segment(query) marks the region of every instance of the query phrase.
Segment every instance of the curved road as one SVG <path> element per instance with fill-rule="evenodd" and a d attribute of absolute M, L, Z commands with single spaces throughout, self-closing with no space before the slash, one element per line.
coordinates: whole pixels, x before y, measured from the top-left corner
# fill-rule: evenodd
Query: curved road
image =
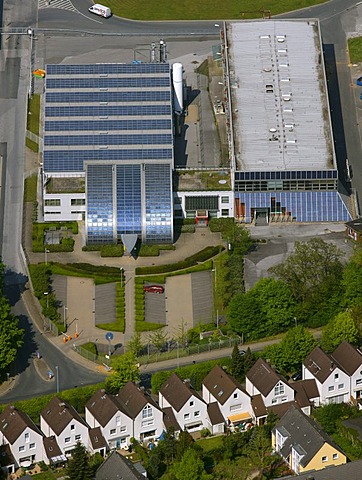
<path fill-rule="evenodd" d="M 98 382 L 104 377 L 75 364 L 68 359 L 32 326 L 29 320 L 26 308 L 21 298 L 21 290 L 25 282 L 23 262 L 19 251 L 14 249 L 14 245 L 21 245 L 21 223 L 7 233 L 5 220 L 13 215 L 15 207 L 21 217 L 22 206 L 18 199 L 22 197 L 22 184 L 21 165 L 13 164 L 11 160 L 25 156 L 21 151 L 14 153 L 15 145 L 21 145 L 15 136 L 18 128 L 7 127 L 8 135 L 0 139 L 0 155 L 4 155 L 6 172 L 3 177 L 6 194 L 3 216 L 4 220 L 4 233 L 2 245 L 2 254 L 4 263 L 11 267 L 6 278 L 14 313 L 19 316 L 22 326 L 26 331 L 26 344 L 19 354 L 15 368 L 20 374 L 20 380 L 13 389 L 3 397 L 3 401 L 12 401 L 22 398 L 26 398 L 55 391 L 55 383 L 43 381 L 36 372 L 30 355 L 39 349 L 49 366 L 54 372 L 56 364 L 59 368 L 59 381 L 61 389 Z M 218 21 L 170 22 L 137 22 L 119 18 L 102 19 L 88 13 L 89 0 L 73 0 L 72 4 L 67 0 L 63 0 L 63 6 L 73 5 L 73 10 L 46 7 L 36 10 L 37 1 L 33 0 L 29 8 L 12 7 L 16 13 L 14 22 L 3 20 L 12 26 L 25 26 L 30 25 L 42 29 L 57 30 L 61 29 L 83 31 L 96 33 L 124 35 L 127 39 L 151 36 L 159 38 L 172 37 L 192 39 L 196 42 L 200 38 L 208 37 L 217 39 L 219 35 Z M 337 44 L 336 53 L 340 54 L 345 42 L 340 19 L 343 14 L 354 7 L 357 2 L 352 0 L 332 0 L 324 4 L 282 16 L 286 18 L 295 18 L 318 17 L 321 21 L 323 36 L 328 43 Z M 28 79 L 24 79 L 17 92 L 20 97 L 15 99 L 14 105 L 20 112 L 15 112 L 14 117 L 18 117 L 26 107 L 26 84 Z M 355 143 L 356 138 L 346 138 L 356 147 L 353 152 L 348 152 L 351 163 L 356 161 L 360 150 Z M 1 70 L 5 70 L 6 54 L 1 50 Z M 24 46 L 24 42 L 11 43 L 13 50 Z M 6 113 L 4 107 L 0 111 L 0 120 Z M 350 102 L 352 95 L 348 94 L 343 100 Z M 9 83 L 13 82 L 9 72 L 6 79 Z M 16 188 L 16 195 L 11 195 L 11 188 Z M 40 5 L 45 4 L 45 0 L 40 0 Z M 0 85 L 0 93 L 5 88 Z M 354 172 L 357 166 L 353 165 Z"/>

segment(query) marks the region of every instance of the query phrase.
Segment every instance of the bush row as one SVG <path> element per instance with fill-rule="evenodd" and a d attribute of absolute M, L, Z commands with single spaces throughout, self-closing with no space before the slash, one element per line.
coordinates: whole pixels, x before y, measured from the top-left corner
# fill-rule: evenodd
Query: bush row
<path fill-rule="evenodd" d="M 111 275 L 115 277 L 124 277 L 124 272 L 117 267 L 103 266 L 99 266 L 86 263 L 78 263 L 56 264 L 55 262 L 54 266 L 58 265 L 72 272 L 80 273 L 84 272 L 88 274 L 107 277 L 107 276 Z"/>
<path fill-rule="evenodd" d="M 174 264 L 163 265 L 142 267 L 136 267 L 136 275 L 144 275 L 151 274 L 164 273 L 171 272 L 187 268 L 195 265 L 199 262 L 203 262 L 213 257 L 225 249 L 221 245 L 219 246 L 209 246 L 197 253 L 189 257 L 184 260 Z"/>

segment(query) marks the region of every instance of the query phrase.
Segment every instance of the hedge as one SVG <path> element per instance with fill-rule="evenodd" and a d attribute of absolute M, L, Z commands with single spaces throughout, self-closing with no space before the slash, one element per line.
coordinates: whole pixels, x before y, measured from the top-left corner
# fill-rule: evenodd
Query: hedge
<path fill-rule="evenodd" d="M 209 246 L 205 248 L 199 252 L 189 257 L 184 260 L 174 264 L 163 265 L 142 267 L 136 267 L 136 275 L 144 275 L 151 274 L 166 273 L 188 268 L 197 265 L 198 262 L 203 262 L 213 257 L 225 249 L 220 245 L 218 246 Z"/>
<path fill-rule="evenodd" d="M 101 257 L 122 257 L 124 253 L 124 250 L 123 245 L 103 245 L 100 251 Z"/>
<path fill-rule="evenodd" d="M 165 327 L 165 325 L 163 324 L 159 324 L 143 321 L 137 321 L 136 319 L 135 328 L 136 332 L 151 331 L 159 329 Z"/>

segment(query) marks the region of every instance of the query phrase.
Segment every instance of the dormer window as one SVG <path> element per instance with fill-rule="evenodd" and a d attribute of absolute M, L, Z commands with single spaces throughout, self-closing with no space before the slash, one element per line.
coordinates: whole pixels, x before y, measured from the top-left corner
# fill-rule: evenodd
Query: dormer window
<path fill-rule="evenodd" d="M 221 397 L 223 394 L 224 393 L 223 390 L 221 390 L 218 392 L 218 396 Z"/>
<path fill-rule="evenodd" d="M 27 444 L 30 440 L 30 436 L 29 433 L 25 433 L 25 441 Z"/>
<path fill-rule="evenodd" d="M 150 405 L 146 405 L 143 410 L 142 413 L 142 417 L 143 419 L 152 417 L 152 407 Z"/>
<path fill-rule="evenodd" d="M 275 387 L 274 390 L 274 395 L 277 396 L 279 395 L 283 395 L 285 391 L 285 387 L 283 383 L 280 380 Z"/>

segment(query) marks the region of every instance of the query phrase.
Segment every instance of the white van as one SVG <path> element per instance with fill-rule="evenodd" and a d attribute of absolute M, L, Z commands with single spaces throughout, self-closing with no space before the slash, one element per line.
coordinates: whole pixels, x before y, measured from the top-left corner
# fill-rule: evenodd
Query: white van
<path fill-rule="evenodd" d="M 111 9 L 108 7 L 99 4 L 95 4 L 88 8 L 89 12 L 90 12 L 103 17 L 106 18 L 110 17 L 111 15 Z"/>

